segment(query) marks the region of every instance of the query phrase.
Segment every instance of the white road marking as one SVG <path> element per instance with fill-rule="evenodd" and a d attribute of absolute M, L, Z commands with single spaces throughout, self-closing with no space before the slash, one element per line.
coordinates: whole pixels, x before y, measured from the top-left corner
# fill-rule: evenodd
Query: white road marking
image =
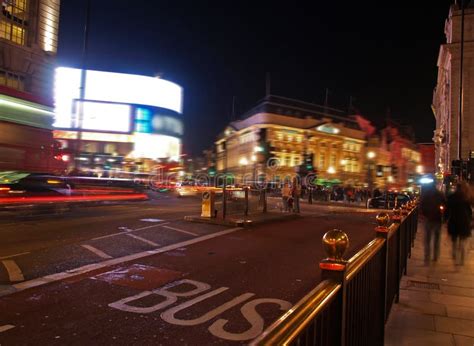
<path fill-rule="evenodd" d="M 140 221 L 147 222 L 161 222 L 165 221 L 161 219 L 150 218 L 146 218 L 144 219 L 140 219 Z"/>
<path fill-rule="evenodd" d="M 102 236 L 93 238 L 90 239 L 93 240 L 98 240 L 116 236 L 121 235 L 127 234 L 131 232 L 134 232 L 146 229 L 163 226 L 163 225 L 170 224 L 168 223 L 161 223 L 161 224 L 149 226 L 142 227 L 137 229 L 130 229 L 126 227 L 119 227 L 117 228 L 123 231 L 121 232 L 119 232 Z"/>
<path fill-rule="evenodd" d="M 160 223 L 160 224 L 148 226 L 143 227 L 132 230 L 131 230 L 132 232 L 137 231 L 153 228 L 158 227 L 163 227 L 161 226 L 165 227 L 163 223 Z M 165 224 L 170 224 L 168 223 L 167 223 Z"/>
<path fill-rule="evenodd" d="M 123 232 L 120 232 L 107 235 L 93 238 L 89 239 L 92 240 L 98 240 L 107 238 L 112 237 L 119 235 L 126 234 L 129 232 L 127 231 Z"/>
<path fill-rule="evenodd" d="M 0 333 L 4 332 L 13 328 L 16 328 L 14 327 L 16 326 L 12 325 L 7 324 L 7 325 L 0 326 Z"/>
<path fill-rule="evenodd" d="M 0 256 L 0 260 L 7 259 L 20 256 L 25 254 L 29 254 L 31 252 L 22 252 L 24 253 L 19 253 L 7 256 L 1 257 Z"/>
<path fill-rule="evenodd" d="M 80 245 L 84 248 L 92 252 L 98 256 L 105 259 L 110 259 L 113 257 L 96 248 L 92 246 L 88 245 Z"/>
<path fill-rule="evenodd" d="M 14 260 L 3 260 L 2 262 L 5 267 L 7 271 L 9 276 L 9 280 L 12 282 L 23 281 L 24 277 L 20 269 Z"/>
<path fill-rule="evenodd" d="M 247 331 L 239 333 L 234 333 L 226 331 L 223 327 L 230 321 L 222 318 L 215 321 L 208 329 L 214 336 L 227 340 L 237 341 L 241 341 L 253 339 L 262 333 L 264 329 L 264 320 L 256 310 L 256 306 L 262 304 L 279 304 L 280 310 L 285 311 L 289 310 L 293 305 L 289 302 L 279 299 L 259 298 L 248 302 L 240 308 L 242 314 L 251 326 Z"/>
<path fill-rule="evenodd" d="M 217 289 L 180 304 L 162 313 L 161 318 L 168 323 L 183 326 L 192 326 L 204 323 L 212 319 L 231 308 L 247 300 L 256 294 L 253 293 L 245 293 L 231 300 L 195 319 L 179 319 L 175 317 L 175 314 L 193 305 L 209 298 L 210 297 L 217 295 L 228 289 L 227 287 L 222 287 Z"/>
<path fill-rule="evenodd" d="M 126 234 L 126 235 L 133 238 L 149 244 L 156 247 L 159 247 L 160 245 L 151 241 L 136 235 L 129 233 Z"/>
<path fill-rule="evenodd" d="M 195 236 L 198 236 L 198 234 L 188 231 L 183 230 L 173 227 L 167 226 L 163 226 L 162 224 L 162 227 L 168 229 L 183 233 Z"/>
<path fill-rule="evenodd" d="M 62 280 L 80 275 L 106 267 L 124 263 L 166 252 L 198 243 L 235 232 L 242 229 L 240 226 L 222 231 L 196 238 L 173 244 L 157 249 L 133 254 L 117 258 L 110 259 L 102 262 L 87 265 L 59 273 L 53 274 L 12 285 L 16 292 L 31 288 L 40 286 L 45 284 Z"/>

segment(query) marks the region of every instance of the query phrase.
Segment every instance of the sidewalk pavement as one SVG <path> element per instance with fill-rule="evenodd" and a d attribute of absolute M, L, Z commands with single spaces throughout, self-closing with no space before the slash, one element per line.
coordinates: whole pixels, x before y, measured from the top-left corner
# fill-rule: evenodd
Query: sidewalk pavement
<path fill-rule="evenodd" d="M 466 244 L 466 258 L 464 266 L 455 266 L 451 254 L 451 242 L 444 225 L 442 229 L 440 258 L 437 263 L 432 262 L 429 266 L 424 266 L 423 242 L 424 232 L 424 225 L 419 222 L 417 235 L 411 258 L 408 262 L 408 275 L 402 278 L 399 304 L 394 303 L 385 330 L 385 345 L 396 345 L 463 346 L 474 346 L 474 242 L 471 237 Z"/>

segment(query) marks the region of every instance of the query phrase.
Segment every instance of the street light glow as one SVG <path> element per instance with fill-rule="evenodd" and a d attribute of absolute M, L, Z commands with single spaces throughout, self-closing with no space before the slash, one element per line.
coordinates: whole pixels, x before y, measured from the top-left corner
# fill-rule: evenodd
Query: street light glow
<path fill-rule="evenodd" d="M 243 166 L 247 165 L 248 164 L 248 160 L 244 157 L 243 157 L 239 160 L 239 164 Z"/>
<path fill-rule="evenodd" d="M 327 170 L 328 173 L 331 174 L 337 173 L 336 172 L 336 171 L 334 167 L 330 166 Z"/>
<path fill-rule="evenodd" d="M 367 158 L 371 159 L 375 158 L 376 155 L 375 152 L 371 151 L 370 150 L 367 154 Z"/>

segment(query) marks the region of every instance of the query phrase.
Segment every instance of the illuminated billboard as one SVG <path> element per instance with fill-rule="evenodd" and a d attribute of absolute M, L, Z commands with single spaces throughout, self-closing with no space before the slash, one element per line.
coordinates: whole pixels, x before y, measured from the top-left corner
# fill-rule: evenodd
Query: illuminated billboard
<path fill-rule="evenodd" d="M 179 160 L 180 150 L 180 139 L 175 137 L 154 134 L 142 133 L 135 133 L 134 138 L 134 150 L 131 156 L 138 158 L 151 158 L 149 159 L 168 158 L 175 161 Z"/>
<path fill-rule="evenodd" d="M 114 132 L 131 132 L 131 108 L 129 105 L 104 103 L 98 102 L 83 102 L 83 112 L 82 129 L 87 130 Z M 75 105 L 80 108 L 80 101 Z M 79 123 L 74 127 L 79 127 Z"/>
<path fill-rule="evenodd" d="M 182 88 L 176 84 L 159 78 L 146 76 L 87 70 L 85 82 L 85 99 L 83 117 L 83 129 L 114 132 L 129 132 L 134 130 L 132 125 L 126 122 L 125 112 L 128 111 L 128 119 L 133 122 L 132 105 L 140 105 L 154 107 L 182 114 Z M 81 70 L 61 67 L 56 69 L 55 94 L 55 127 L 68 129 L 78 129 L 80 109 L 77 104 L 80 98 Z M 94 105 L 91 101 L 97 101 Z"/>

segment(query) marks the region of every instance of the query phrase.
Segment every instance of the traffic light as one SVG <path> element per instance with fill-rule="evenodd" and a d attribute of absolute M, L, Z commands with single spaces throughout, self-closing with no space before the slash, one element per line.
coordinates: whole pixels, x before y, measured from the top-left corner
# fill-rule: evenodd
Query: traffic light
<path fill-rule="evenodd" d="M 466 176 L 468 181 L 470 182 L 474 182 L 474 157 L 470 157 L 468 163 L 467 176 Z"/>
<path fill-rule="evenodd" d="M 312 153 L 305 155 L 304 163 L 306 167 L 307 172 L 310 173 L 314 172 L 314 168 L 313 164 L 314 154 Z"/>
<path fill-rule="evenodd" d="M 452 161 L 451 170 L 451 174 L 454 175 L 459 176 L 460 178 L 461 174 L 462 162 L 461 160 L 454 160 Z"/>

